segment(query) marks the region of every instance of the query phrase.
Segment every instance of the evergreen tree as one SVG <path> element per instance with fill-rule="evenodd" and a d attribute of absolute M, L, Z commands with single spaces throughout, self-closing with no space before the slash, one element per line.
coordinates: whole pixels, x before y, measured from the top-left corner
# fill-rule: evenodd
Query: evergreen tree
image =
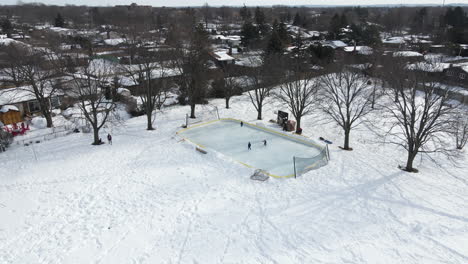
<path fill-rule="evenodd" d="M 334 49 L 330 47 L 319 44 L 320 45 L 311 45 L 308 50 L 309 50 L 311 61 L 313 64 L 326 65 L 332 62 L 333 62 L 334 56 L 335 56 Z"/>
<path fill-rule="evenodd" d="M 341 28 L 343 28 L 349 25 L 348 24 L 347 18 L 345 14 L 346 13 L 342 13 L 340 17 L 340 24 Z"/>
<path fill-rule="evenodd" d="M 329 32 L 331 38 L 338 39 L 339 35 L 341 31 L 342 26 L 340 17 L 337 13 L 331 18 Z"/>
<path fill-rule="evenodd" d="M 284 45 L 288 45 L 290 42 L 290 37 L 285 24 L 281 22 L 277 27 L 277 31 L 278 35 L 281 40 L 283 44 Z"/>
<path fill-rule="evenodd" d="M 249 9 L 245 6 L 245 3 L 244 5 L 240 10 L 240 15 L 244 22 L 245 22 L 251 19 L 251 13 Z"/>
<path fill-rule="evenodd" d="M 468 25 L 468 18 L 465 13 L 461 7 L 456 7 L 455 9 L 449 8 L 446 12 L 444 19 L 445 24 L 450 26 L 447 33 L 447 37 L 450 42 L 457 43 L 468 43 L 468 36 L 464 33 L 465 29 Z"/>
<path fill-rule="evenodd" d="M 265 16 L 263 11 L 258 7 L 256 7 L 255 14 L 255 21 L 258 26 L 265 24 L 266 20 L 265 22 Z"/>
<path fill-rule="evenodd" d="M 282 54 L 284 51 L 284 46 L 278 33 L 277 28 L 273 27 L 273 29 L 272 31 L 266 47 L 265 52 L 266 55 L 277 54 Z"/>
<path fill-rule="evenodd" d="M 58 13 L 56 18 L 55 19 L 54 26 L 57 27 L 63 27 L 65 26 L 65 22 L 64 19 L 60 13 Z"/>
<path fill-rule="evenodd" d="M 8 38 L 11 38 L 11 35 L 13 30 L 13 26 L 9 19 L 4 19 L 0 22 L 0 26 L 1 28 L 3 33 L 7 35 Z"/>
<path fill-rule="evenodd" d="M 241 39 L 242 45 L 246 47 L 250 47 L 253 42 L 259 39 L 259 33 L 257 27 L 256 27 L 250 22 L 246 22 L 243 26 L 241 32 Z"/>
<path fill-rule="evenodd" d="M 255 21 L 257 25 L 258 30 L 260 33 L 260 35 L 265 36 L 268 32 L 268 27 L 266 24 L 266 20 L 264 12 L 258 7 L 256 7 L 255 14 Z"/>
<path fill-rule="evenodd" d="M 418 33 L 423 32 L 425 28 L 425 24 L 427 23 L 427 8 L 424 7 L 417 12 L 413 19 L 412 28 L 413 31 Z"/>
<path fill-rule="evenodd" d="M 299 13 L 297 12 L 295 15 L 293 23 L 294 26 L 302 26 L 303 22 L 302 24 L 302 19 Z"/>

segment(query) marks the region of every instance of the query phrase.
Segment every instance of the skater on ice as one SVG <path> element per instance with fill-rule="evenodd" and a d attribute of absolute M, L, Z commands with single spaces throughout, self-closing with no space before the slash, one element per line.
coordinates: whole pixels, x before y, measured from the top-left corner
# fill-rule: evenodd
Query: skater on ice
<path fill-rule="evenodd" d="M 267 139 L 263 140 L 264 146 L 267 146 L 267 141 L 265 140 Z"/>
<path fill-rule="evenodd" d="M 248 142 L 248 150 L 251 150 L 251 144 L 252 143 Z"/>
<path fill-rule="evenodd" d="M 243 127 L 243 121 L 241 121 L 240 124 L 241 127 Z"/>

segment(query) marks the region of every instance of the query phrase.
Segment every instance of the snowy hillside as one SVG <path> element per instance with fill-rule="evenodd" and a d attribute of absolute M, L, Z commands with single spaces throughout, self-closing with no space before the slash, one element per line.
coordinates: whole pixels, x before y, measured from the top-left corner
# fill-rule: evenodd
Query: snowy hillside
<path fill-rule="evenodd" d="M 317 124 L 314 116 L 307 116 L 303 122 L 304 134 L 314 139 L 322 136 L 334 142 L 330 149 L 331 161 L 327 166 L 311 171 L 296 179 L 270 179 L 264 183 L 248 179 L 254 171 L 218 153 L 210 152 L 206 155 L 196 152 L 193 146 L 175 135 L 190 108 L 176 105 L 158 116 L 155 131 L 146 131 L 145 117 L 129 119 L 123 127 L 102 131 L 103 139 L 108 131 L 113 133 L 114 145 L 92 146 L 91 134 L 73 134 L 27 147 L 15 145 L 0 156 L 0 263 L 468 263 L 468 168 L 466 152 L 457 166 L 438 156 L 440 167 L 427 158 L 418 159 L 415 165 L 421 172 L 414 174 L 396 169 L 406 159 L 403 151 L 392 146 L 377 144 L 367 126 L 358 127 L 351 135 L 351 145 L 355 150 L 348 153 L 337 148 L 342 144 L 342 132 L 331 124 Z M 230 110 L 223 109 L 224 100 L 213 100 L 209 103 L 218 105 L 221 117 L 232 117 L 255 123 L 256 114 L 246 95 L 232 98 Z M 276 128 L 266 121 L 275 117 L 273 111 L 287 109 L 272 101 L 265 109 L 264 125 Z"/>

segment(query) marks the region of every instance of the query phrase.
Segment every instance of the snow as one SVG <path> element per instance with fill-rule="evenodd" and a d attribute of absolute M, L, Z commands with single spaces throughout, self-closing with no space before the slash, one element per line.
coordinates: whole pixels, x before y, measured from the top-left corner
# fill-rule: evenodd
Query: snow
<path fill-rule="evenodd" d="M 146 131 L 146 117 L 133 118 L 115 125 L 103 128 L 100 135 L 104 139 L 108 132 L 113 135 L 113 145 L 91 146 L 92 135 L 79 133 L 29 146 L 14 145 L 0 156 L 0 263 L 299 263 L 466 263 L 468 254 L 468 207 L 467 152 L 461 152 L 460 164 L 454 165 L 444 155 L 434 156 L 440 165 L 426 157 L 418 158 L 416 164 L 420 172 L 416 174 L 403 172 L 396 167 L 405 160 L 404 152 L 392 145 L 380 145 L 373 132 L 364 125 L 352 130 L 351 141 L 352 151 L 342 151 L 336 147 L 344 140 L 340 129 L 311 115 L 302 120 L 305 136 L 315 139 L 321 136 L 335 142 L 330 147 L 331 161 L 327 166 L 311 171 L 296 179 L 270 179 L 264 183 L 248 179 L 254 170 L 241 165 L 214 151 L 204 155 L 196 152 L 192 145 L 175 136 L 190 106 L 173 106 L 156 114 L 155 131 Z M 256 115 L 247 95 L 232 97 L 230 109 L 223 109 L 224 99 L 210 100 L 210 104 L 219 106 L 221 117 L 232 117 L 255 123 Z M 275 118 L 274 110 L 285 110 L 286 106 L 271 98 L 264 109 L 264 126 L 279 130 L 277 126 L 266 121 Z M 380 118 L 381 114 L 377 112 L 367 118 Z M 202 107 L 197 106 L 198 115 Z"/>
<path fill-rule="evenodd" d="M 404 37 L 389 37 L 391 38 L 384 39 L 382 42 L 382 43 L 393 44 L 404 44 L 405 42 L 405 41 Z"/>
<path fill-rule="evenodd" d="M 129 90 L 125 88 L 118 88 L 117 91 L 117 93 L 125 96 L 131 96 L 131 94 L 130 90 Z"/>
<path fill-rule="evenodd" d="M 333 45 L 338 48 L 346 47 L 348 45 L 342 41 L 338 40 L 333 40 L 331 41 L 330 41 L 332 45 Z"/>
<path fill-rule="evenodd" d="M 410 51 L 398 51 L 393 53 L 393 57 L 421 57 L 424 55 L 418 52 Z"/>
<path fill-rule="evenodd" d="M 367 46 L 348 46 L 343 48 L 345 52 L 352 52 L 356 51 L 358 54 L 365 55 L 369 55 L 373 53 L 373 49 Z"/>
<path fill-rule="evenodd" d="M 240 66 L 251 67 L 257 67 L 261 65 L 262 63 L 262 57 L 260 56 L 255 55 L 251 56 L 248 56 L 240 58 L 238 58 L 234 63 Z"/>
<path fill-rule="evenodd" d="M 33 89 L 31 86 L 22 86 L 20 87 L 4 89 L 0 90 L 0 105 L 14 104 L 27 101 L 36 100 L 36 98 L 34 94 Z M 43 89 L 45 97 L 50 97 L 50 93 L 52 92 L 52 88 L 47 88 L 47 87 Z"/>
<path fill-rule="evenodd" d="M 19 41 L 18 41 L 11 38 L 0 38 L 0 46 L 8 46 L 12 44 L 26 46 L 28 46 L 29 45 L 23 42 Z"/>
<path fill-rule="evenodd" d="M 221 61 L 231 61 L 235 60 L 232 56 L 228 55 L 226 51 L 214 51 L 213 54 L 216 60 Z"/>
<path fill-rule="evenodd" d="M 407 66 L 407 69 L 414 70 L 418 70 L 428 72 L 442 72 L 446 69 L 450 67 L 450 63 L 441 63 L 433 62 L 435 63 L 427 62 L 416 62 L 418 63 L 411 64 Z"/>
<path fill-rule="evenodd" d="M 1 107 L 0 106 L 0 111 L 1 113 L 5 113 L 11 111 L 19 111 L 19 110 L 16 106 L 10 105 L 5 105 Z"/>
<path fill-rule="evenodd" d="M 128 41 L 124 38 L 116 38 L 112 39 L 106 39 L 105 38 L 104 43 L 111 46 L 116 46 L 123 43 L 125 43 Z"/>
<path fill-rule="evenodd" d="M 246 123 L 241 127 L 239 122 L 232 120 L 222 120 L 217 122 L 211 123 L 201 126 L 190 128 L 179 133 L 183 137 L 195 143 L 211 149 L 213 149 L 245 164 L 247 164 L 256 168 L 265 170 L 272 174 L 280 177 L 294 175 L 294 166 L 292 161 L 293 157 L 312 158 L 319 154 L 322 147 L 315 143 L 303 143 L 297 140 L 263 130 Z M 246 149 L 249 141 L 252 145 L 250 150 Z M 264 146 L 263 140 L 267 140 L 267 146 Z"/>

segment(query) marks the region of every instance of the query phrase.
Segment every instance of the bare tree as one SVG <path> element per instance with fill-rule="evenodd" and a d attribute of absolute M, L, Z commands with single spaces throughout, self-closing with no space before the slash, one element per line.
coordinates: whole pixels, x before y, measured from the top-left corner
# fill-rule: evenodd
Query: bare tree
<path fill-rule="evenodd" d="M 455 114 L 455 118 L 453 124 L 452 132 L 455 136 L 456 144 L 456 148 L 460 150 L 464 148 L 468 141 L 468 112 L 465 110 L 460 110 Z"/>
<path fill-rule="evenodd" d="M 18 87 L 18 92 L 33 95 L 37 101 L 40 107 L 40 111 L 46 120 L 47 127 L 53 127 L 50 97 L 51 99 L 57 92 L 57 87 L 53 78 L 60 72 L 54 63 L 54 61 L 61 60 L 50 49 L 35 49 L 31 47 L 23 45 L 12 44 L 6 47 L 7 61 L 8 66 L 2 69 L 3 73 L 13 79 L 16 85 L 27 85 Z"/>
<path fill-rule="evenodd" d="M 230 65 L 226 65 L 221 68 L 220 74 L 217 77 L 212 84 L 213 88 L 217 91 L 217 95 L 222 95 L 225 100 L 225 105 L 226 109 L 230 109 L 230 101 L 231 97 L 237 94 L 240 94 L 242 90 L 241 86 L 242 82 L 242 77 L 236 77 L 234 73 L 234 67 L 230 67 Z"/>
<path fill-rule="evenodd" d="M 103 61 L 100 62 L 88 60 L 86 64 L 82 69 L 81 73 L 77 73 L 73 74 L 73 83 L 68 88 L 67 92 L 77 98 L 79 107 L 83 114 L 87 122 L 89 122 L 93 130 L 94 139 L 92 145 L 98 145 L 102 143 L 99 137 L 99 130 L 105 125 L 114 109 L 115 109 L 115 104 L 112 100 L 105 97 L 106 88 L 112 80 L 113 71 L 110 63 Z"/>
<path fill-rule="evenodd" d="M 139 59 L 137 64 L 123 65 L 124 71 L 128 73 L 131 79 L 138 84 L 138 94 L 142 101 L 147 118 L 147 130 L 154 130 L 153 124 L 154 122 L 154 112 L 162 107 L 167 97 L 168 87 L 168 80 L 165 79 L 173 70 L 166 67 L 166 63 L 162 60 L 159 52 L 149 51 L 141 46 L 137 52 Z"/>
<path fill-rule="evenodd" d="M 447 153 L 448 150 L 446 140 L 451 124 L 450 120 L 453 116 L 454 107 L 448 103 L 449 97 L 449 90 L 441 88 L 437 83 L 430 81 L 426 73 L 414 72 L 409 72 L 404 80 L 405 84 L 403 88 L 399 87 L 391 89 L 386 89 L 386 94 L 390 99 L 390 103 L 383 106 L 388 114 L 388 120 L 390 120 L 390 127 L 385 135 L 390 136 L 390 142 L 399 146 L 405 149 L 407 153 L 407 160 L 404 170 L 411 172 L 418 172 L 413 166 L 414 160 L 418 153 L 425 153 L 442 152 Z M 394 76 L 400 79 L 401 76 Z"/>
<path fill-rule="evenodd" d="M 179 83 L 182 91 L 187 98 L 187 101 L 191 109 L 190 118 L 196 118 L 195 113 L 195 105 L 203 102 L 206 96 L 208 80 L 208 59 L 209 53 L 208 36 L 202 25 L 200 24 L 187 34 L 187 42 L 179 37 L 184 35 L 179 35 L 177 46 L 175 49 L 175 56 L 173 60 L 174 66 L 180 73 Z"/>
<path fill-rule="evenodd" d="M 325 75 L 320 78 L 320 82 L 322 90 L 321 95 L 323 112 L 344 130 L 344 144 L 343 149 L 348 150 L 352 150 L 349 145 L 349 142 L 351 130 L 360 124 L 360 120 L 372 110 L 371 106 L 372 88 L 368 84 L 368 78 L 360 73 L 339 69 L 338 72 Z"/>
<path fill-rule="evenodd" d="M 266 99 L 270 96 L 270 93 L 274 85 L 276 85 L 281 78 L 281 74 L 279 73 L 280 65 L 280 59 L 273 55 L 270 57 L 264 57 L 260 66 L 256 67 L 256 64 L 258 64 L 258 58 L 254 57 L 249 58 L 250 64 L 255 66 L 251 68 L 249 76 L 245 80 L 246 84 L 243 85 L 248 88 L 248 94 L 252 104 L 257 112 L 257 119 L 260 120 L 262 119 L 262 114 L 263 108 L 266 103 Z"/>
<path fill-rule="evenodd" d="M 278 99 L 287 104 L 289 109 L 296 120 L 296 132 L 299 133 L 301 126 L 301 120 L 303 116 L 311 113 L 318 100 L 318 93 L 319 89 L 318 82 L 313 77 L 311 72 L 303 72 L 295 62 L 293 69 L 287 71 L 285 81 L 280 86 L 280 91 L 277 95 Z"/>
<path fill-rule="evenodd" d="M 226 109 L 229 109 L 230 107 L 230 99 L 235 95 L 241 93 L 241 89 L 239 81 L 236 77 L 226 77 L 228 78 L 224 78 L 224 91 L 225 105 Z"/>

